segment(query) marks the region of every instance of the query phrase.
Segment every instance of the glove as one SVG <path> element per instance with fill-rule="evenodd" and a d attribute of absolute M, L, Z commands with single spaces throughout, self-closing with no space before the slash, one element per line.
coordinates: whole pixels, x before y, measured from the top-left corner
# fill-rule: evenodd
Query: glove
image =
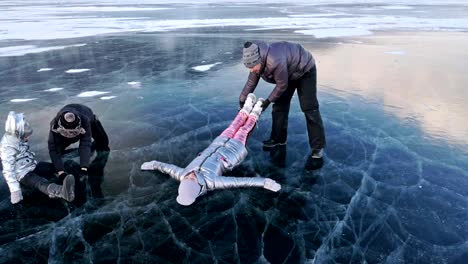
<path fill-rule="evenodd" d="M 264 101 L 262 105 L 262 112 L 266 110 L 266 109 L 269 105 L 271 102 L 267 99 L 265 100 Z"/>
<path fill-rule="evenodd" d="M 148 162 L 144 162 L 141 166 L 141 170 L 154 170 L 154 161 L 150 161 Z"/>
<path fill-rule="evenodd" d="M 239 109 L 242 109 L 245 103 L 246 102 L 239 101 Z"/>
<path fill-rule="evenodd" d="M 58 175 L 57 176 L 60 182 L 60 185 L 68 175 L 68 173 L 64 172 L 62 174 Z"/>
<path fill-rule="evenodd" d="M 265 178 L 264 188 L 274 192 L 277 192 L 281 189 L 281 185 L 279 184 L 275 181 L 267 178 L 266 180 Z"/>
<path fill-rule="evenodd" d="M 23 198 L 21 190 L 17 191 L 15 191 L 11 193 L 11 202 L 12 204 L 16 204 L 23 200 Z"/>
<path fill-rule="evenodd" d="M 79 181 L 82 182 L 82 183 L 87 181 L 88 179 L 88 173 L 87 169 L 81 168 L 79 177 Z"/>

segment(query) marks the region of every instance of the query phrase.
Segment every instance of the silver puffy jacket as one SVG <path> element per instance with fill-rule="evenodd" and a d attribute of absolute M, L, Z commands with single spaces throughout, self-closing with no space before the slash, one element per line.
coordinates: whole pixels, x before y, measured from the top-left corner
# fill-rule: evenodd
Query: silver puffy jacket
<path fill-rule="evenodd" d="M 243 144 L 237 140 L 222 136 L 219 136 L 202 152 L 185 168 L 181 168 L 174 165 L 157 161 L 153 161 L 153 165 L 154 169 L 170 175 L 171 177 L 180 181 L 185 176 L 191 172 L 195 172 L 199 183 L 202 187 L 201 195 L 205 194 L 209 190 L 239 187 L 264 187 L 266 178 L 258 177 L 232 177 L 222 176 L 222 173 L 227 170 L 230 170 L 242 162 L 247 155 L 247 150 Z"/>
<path fill-rule="evenodd" d="M 29 144 L 23 141 L 19 138 L 13 135 L 5 134 L 1 140 L 0 147 L 0 156 L 2 161 L 3 171 L 3 175 L 8 185 L 10 192 L 20 191 L 20 182 L 23 177 L 28 173 L 34 170 L 37 164 L 34 152 L 29 150 Z"/>

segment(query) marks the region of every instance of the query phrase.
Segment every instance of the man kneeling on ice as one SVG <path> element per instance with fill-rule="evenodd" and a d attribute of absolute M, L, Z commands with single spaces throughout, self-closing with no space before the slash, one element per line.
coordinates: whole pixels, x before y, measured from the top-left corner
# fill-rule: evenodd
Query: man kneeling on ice
<path fill-rule="evenodd" d="M 192 204 L 197 198 L 211 190 L 240 187 L 261 187 L 276 192 L 281 189 L 281 185 L 271 179 L 259 177 L 230 177 L 222 176 L 222 173 L 227 170 L 231 170 L 242 162 L 247 155 L 247 150 L 245 146 L 248 136 L 255 126 L 258 119 L 262 111 L 262 106 L 264 99 L 260 98 L 257 102 L 254 94 L 249 94 L 242 108 L 228 128 L 219 136 L 198 156 L 184 169 L 171 164 L 164 163 L 157 161 L 144 162 L 141 167 L 142 170 L 158 170 L 169 175 L 173 178 L 180 181 L 178 192 L 178 196 L 176 200 L 179 204 L 187 206 Z"/>

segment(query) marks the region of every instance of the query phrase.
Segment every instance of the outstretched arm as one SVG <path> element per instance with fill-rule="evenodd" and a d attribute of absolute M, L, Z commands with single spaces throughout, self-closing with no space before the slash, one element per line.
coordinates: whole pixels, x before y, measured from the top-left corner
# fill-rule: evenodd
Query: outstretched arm
<path fill-rule="evenodd" d="M 169 175 L 173 178 L 180 181 L 184 175 L 182 175 L 183 170 L 184 169 L 179 167 L 172 164 L 165 163 L 154 160 L 152 161 L 146 162 L 141 165 L 141 170 L 156 170 L 160 171 Z"/>
<path fill-rule="evenodd" d="M 246 84 L 244 86 L 243 90 L 242 90 L 238 101 L 244 103 L 249 93 L 253 93 L 259 82 L 260 78 L 260 76 L 252 72 L 251 72 L 248 77 Z"/>
<path fill-rule="evenodd" d="M 237 188 L 240 187 L 260 187 L 276 192 L 281 189 L 281 185 L 277 183 L 271 179 L 259 177 L 235 177 L 219 176 L 215 178 L 215 189 Z"/>
<path fill-rule="evenodd" d="M 3 171 L 3 175 L 8 186 L 11 194 L 11 203 L 15 204 L 21 201 L 23 198 L 19 182 L 16 177 L 15 167 L 17 150 L 9 146 L 3 147 L 0 150 L 0 156 L 2 163 Z"/>

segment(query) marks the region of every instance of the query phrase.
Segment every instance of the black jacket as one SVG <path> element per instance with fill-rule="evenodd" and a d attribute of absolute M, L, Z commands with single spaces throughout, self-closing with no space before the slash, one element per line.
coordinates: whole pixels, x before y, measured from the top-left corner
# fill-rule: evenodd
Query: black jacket
<path fill-rule="evenodd" d="M 91 123 L 94 122 L 95 118 L 94 114 L 90 108 L 86 106 L 78 104 L 69 104 L 62 108 L 57 114 L 55 118 L 51 121 L 49 134 L 48 145 L 49 153 L 52 161 L 57 171 L 64 171 L 64 165 L 61 157 L 64 149 L 71 144 L 80 141 L 79 145 L 80 163 L 80 167 L 88 167 L 90 162 L 92 137 L 91 127 Z M 72 112 L 81 119 L 81 126 L 87 133 L 81 134 L 74 138 L 68 138 L 64 137 L 58 133 L 51 131 L 58 128 L 58 121 L 60 117 L 65 112 Z"/>

